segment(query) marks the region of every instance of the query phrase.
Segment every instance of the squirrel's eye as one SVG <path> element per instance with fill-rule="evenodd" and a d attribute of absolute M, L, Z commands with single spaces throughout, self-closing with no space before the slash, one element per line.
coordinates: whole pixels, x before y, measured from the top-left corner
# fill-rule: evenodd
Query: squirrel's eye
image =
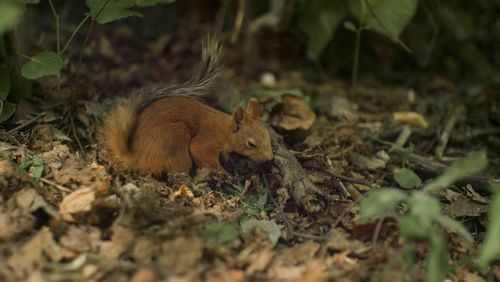
<path fill-rule="evenodd" d="M 252 148 L 256 148 L 257 146 L 255 142 L 256 141 L 251 140 L 247 140 L 246 142 L 248 147 Z"/>

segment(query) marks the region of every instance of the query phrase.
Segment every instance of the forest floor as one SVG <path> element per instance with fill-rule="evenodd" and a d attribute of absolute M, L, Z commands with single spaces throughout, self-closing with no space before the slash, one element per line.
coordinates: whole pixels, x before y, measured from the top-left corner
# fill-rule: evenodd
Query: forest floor
<path fill-rule="evenodd" d="M 487 277 L 500 279 L 500 264 L 494 264 L 490 274 L 479 273 L 471 259 L 483 239 L 490 200 L 489 183 L 500 180 L 500 94 L 480 85 L 456 85 L 442 77 L 435 77 L 416 89 L 385 84 L 372 80 L 361 80 L 353 96 L 349 96 L 349 83 L 341 80 L 313 84 L 304 80 L 298 72 L 283 72 L 276 75 L 267 74 L 261 81 L 253 83 L 244 80 L 237 70 L 233 78 L 237 89 L 246 97 L 257 96 L 264 106 L 263 119 L 284 134 L 288 150 L 298 161 L 322 196 L 323 202 L 319 211 L 309 212 L 295 202 L 271 163 L 255 171 L 247 167 L 235 169 L 232 178 L 201 171 L 196 176 L 174 175 L 159 178 L 116 170 L 109 162 L 96 134 L 100 122 L 119 96 L 124 96 L 145 82 L 187 78 L 200 58 L 199 34 L 182 33 L 166 35 L 150 41 L 138 41 L 130 28 L 122 26 L 111 30 L 104 27 L 96 30 L 83 50 L 81 64 L 77 48 L 62 77 L 62 96 L 70 97 L 70 102 L 47 102 L 57 91 L 57 80 L 53 78 L 42 79 L 35 87 L 35 99 L 20 104 L 10 127 L 0 129 L 0 280 L 5 281 L 198 281 L 366 281 L 372 279 L 386 281 L 407 281 L 424 280 L 426 276 L 426 258 L 431 246 L 424 240 L 407 241 L 400 233 L 398 226 L 399 213 L 408 209 L 405 205 L 373 220 L 363 220 L 359 215 L 359 202 L 368 191 L 382 187 L 396 187 L 405 181 L 393 177 L 403 169 L 414 172 L 425 184 L 441 175 L 452 162 L 474 151 L 486 149 L 489 164 L 486 170 L 437 193 L 443 214 L 462 222 L 473 236 L 472 244 L 456 233 L 443 229 L 447 243 L 450 281 L 482 281 Z M 238 52 L 229 49 L 226 59 L 229 69 L 237 65 Z M 288 117 L 276 116 L 276 107 L 290 107 Z M 285 93 L 295 94 L 299 102 L 286 105 Z"/>

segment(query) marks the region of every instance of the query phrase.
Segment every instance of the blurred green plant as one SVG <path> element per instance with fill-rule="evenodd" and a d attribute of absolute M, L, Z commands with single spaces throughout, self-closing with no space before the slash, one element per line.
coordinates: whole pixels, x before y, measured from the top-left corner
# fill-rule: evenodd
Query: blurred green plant
<path fill-rule="evenodd" d="M 8 52 L 9 47 L 6 32 L 15 27 L 16 23 L 21 20 L 22 10 L 26 9 L 25 4 L 38 4 L 40 0 L 7 0 L 7 2 L 0 3 L 0 123 L 4 122 L 10 118 L 15 112 L 16 108 L 16 104 L 11 102 L 20 100 L 20 94 L 12 90 L 11 83 L 13 72 L 19 72 L 25 79 L 34 80 L 47 76 L 56 76 L 58 79 L 58 91 L 60 95 L 60 79 L 65 60 L 64 54 L 67 50 L 75 36 L 80 30 L 83 25 L 89 20 L 94 20 L 101 24 L 105 24 L 132 16 L 142 17 L 142 14 L 130 9 L 136 7 L 143 7 L 175 2 L 172 0 L 85 0 L 86 4 L 89 10 L 84 17 L 65 42 L 62 42 L 60 32 L 60 18 L 56 8 L 51 0 L 48 0 L 55 22 L 56 42 L 56 50 L 44 50 L 30 57 L 26 56 L 17 50 L 13 53 Z M 29 60 L 18 70 L 15 66 L 19 56 L 27 58 Z"/>
<path fill-rule="evenodd" d="M 395 182 L 404 189 L 413 189 L 407 192 L 394 188 L 382 188 L 370 191 L 360 203 L 360 214 L 362 218 L 367 219 L 377 218 L 388 212 L 393 212 L 399 204 L 404 204 L 409 210 L 398 217 L 400 235 L 405 238 L 409 244 L 422 240 L 427 241 L 430 245 L 427 261 L 427 281 L 444 281 L 448 270 L 448 258 L 447 241 L 441 227 L 461 235 L 469 243 L 473 242 L 472 236 L 461 223 L 442 213 L 440 201 L 436 198 L 434 193 L 451 185 L 461 179 L 484 170 L 488 164 L 485 151 L 471 153 L 464 158 L 455 162 L 446 169 L 444 173 L 434 180 L 422 186 L 422 181 L 413 171 L 406 169 L 400 171 L 394 175 Z M 491 222 L 488 237 L 491 241 L 485 241 L 483 248 L 488 244 L 488 250 L 482 251 L 480 263 L 484 266 L 500 251 L 498 247 L 489 248 L 495 244 L 499 245 L 500 231 L 499 207 L 494 208 L 493 203 L 490 212 Z"/>
<path fill-rule="evenodd" d="M 358 71 L 361 34 L 363 30 L 372 30 L 389 38 L 393 41 L 399 44 L 406 50 L 410 52 L 408 47 L 400 40 L 399 36 L 415 14 L 418 6 L 418 0 L 367 0 L 333 1 L 309 0 L 307 1 L 302 1 L 298 23 L 302 31 L 307 35 L 306 52 L 309 59 L 313 61 L 317 60 L 327 45 L 333 38 L 342 21 L 344 22 L 344 27 L 356 34 L 352 71 L 352 87 L 356 84 Z M 348 16 L 352 16 L 358 21 L 357 25 L 350 21 L 345 21 Z"/>

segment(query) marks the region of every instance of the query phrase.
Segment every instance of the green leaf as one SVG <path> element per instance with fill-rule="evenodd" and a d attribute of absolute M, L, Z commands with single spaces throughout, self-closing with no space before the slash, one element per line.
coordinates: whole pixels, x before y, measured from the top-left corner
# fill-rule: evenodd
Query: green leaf
<path fill-rule="evenodd" d="M 0 100 L 5 100 L 7 97 L 10 91 L 11 85 L 10 81 L 10 77 L 6 66 L 4 65 L 0 65 Z"/>
<path fill-rule="evenodd" d="M 31 60 L 22 66 L 21 71 L 22 76 L 28 79 L 37 79 L 44 76 L 53 75 L 59 75 L 62 69 L 63 65 L 63 61 L 62 57 L 58 54 L 54 52 L 48 51 L 44 51 L 39 53 L 35 56 L 29 59 Z"/>
<path fill-rule="evenodd" d="M 490 206 L 490 211 L 488 217 L 487 230 L 486 234 L 485 239 L 480 249 L 479 254 L 479 266 L 484 268 L 488 266 L 491 261 L 500 255 L 500 184 L 493 184 L 491 188 L 494 193 Z"/>
<path fill-rule="evenodd" d="M 2 2 L 4 3 L 0 3 L 0 35 L 10 28 L 19 20 L 21 15 L 21 11 L 20 7 L 14 4 L 8 3 Z"/>
<path fill-rule="evenodd" d="M 124 1 L 124 5 L 128 7 L 134 6 L 145 7 L 153 6 L 159 4 L 170 4 L 176 1 L 174 0 L 122 0 L 123 3 Z"/>
<path fill-rule="evenodd" d="M 9 3 L 24 4 L 37 4 L 41 1 L 39 0 L 4 0 L 4 1 Z"/>
<path fill-rule="evenodd" d="M 448 271 L 448 253 L 446 241 L 440 233 L 432 233 L 431 238 L 431 247 L 428 254 L 427 259 L 427 270 L 426 281 L 431 282 L 440 282 L 445 281 L 446 276 Z"/>
<path fill-rule="evenodd" d="M 427 238 L 434 230 L 433 223 L 441 214 L 441 206 L 439 201 L 426 193 L 420 192 L 414 192 L 408 200 L 410 211 L 405 217 L 400 219 L 400 231 L 401 235 L 411 238 Z"/>
<path fill-rule="evenodd" d="M 357 32 L 357 28 L 354 24 L 353 22 L 349 21 L 345 21 L 344 23 L 344 27 L 348 30 L 352 31 L 353 32 Z"/>
<path fill-rule="evenodd" d="M 352 0 L 347 2 L 349 2 L 351 11 L 358 20 L 362 21 L 364 11 L 364 17 L 363 21 L 366 28 L 372 29 L 377 32 L 386 35 L 394 41 L 396 40 L 415 14 L 418 6 L 418 0 Z M 364 1 L 364 10 L 361 6 L 361 1 Z"/>
<path fill-rule="evenodd" d="M 485 151 L 479 151 L 470 153 L 465 157 L 455 162 L 448 167 L 443 174 L 433 181 L 426 185 L 425 184 L 424 190 L 428 192 L 433 191 L 439 190 L 444 188 L 448 188 L 451 184 L 472 174 L 478 173 L 482 171 L 486 168 L 488 163 Z"/>
<path fill-rule="evenodd" d="M 379 215 L 387 211 L 394 209 L 396 206 L 407 198 L 406 194 L 400 190 L 388 188 L 380 188 L 382 189 L 373 190 L 368 193 L 360 202 L 360 214 L 362 218 L 366 219 L 374 217 Z"/>
<path fill-rule="evenodd" d="M 4 100 L 0 100 L 0 123 L 2 123 L 9 119 L 15 112 L 16 110 L 16 104 L 11 103 Z"/>
<path fill-rule="evenodd" d="M 206 226 L 207 230 L 209 236 L 213 238 L 218 242 L 222 244 L 230 242 L 238 238 L 239 234 L 237 227 L 233 224 L 220 222 L 215 222 L 211 223 Z"/>
<path fill-rule="evenodd" d="M 400 187 L 407 189 L 410 189 L 420 187 L 422 184 L 422 182 L 418 175 L 413 172 L 412 170 L 404 168 L 394 174 L 394 180 L 398 183 Z"/>
<path fill-rule="evenodd" d="M 44 169 L 43 160 L 41 157 L 37 156 L 32 159 L 32 163 L 30 169 L 31 176 L 32 174 L 36 179 L 40 179 L 43 174 Z"/>
<path fill-rule="evenodd" d="M 260 220 L 250 219 L 250 220 L 243 222 L 241 226 L 242 233 L 246 233 L 255 228 L 258 228 L 265 232 L 267 235 L 272 244 L 275 245 L 278 241 L 281 235 L 281 230 L 283 227 L 282 225 L 278 225 L 274 220 Z"/>
<path fill-rule="evenodd" d="M 344 1 L 334 1 L 312 0 L 304 1 L 303 7 L 301 7 L 298 24 L 300 28 L 308 37 L 307 46 L 307 55 L 309 59 L 316 61 L 330 40 L 334 35 L 340 23 L 347 14 L 347 7 Z"/>
<path fill-rule="evenodd" d="M 473 241 L 473 238 L 469 231 L 458 221 L 448 216 L 444 215 L 439 215 L 436 219 L 439 224 L 445 228 L 460 235 L 470 243 L 474 242 Z"/>
<path fill-rule="evenodd" d="M 134 4 L 130 1 L 116 0 L 112 0 L 108 2 L 104 9 L 101 8 L 106 4 L 106 1 L 98 0 L 86 0 L 86 3 L 90 10 L 90 15 L 95 17 L 100 10 L 102 10 L 96 19 L 98 23 L 103 24 L 111 22 L 131 16 L 135 16 L 142 17 L 141 13 L 134 11 L 126 9 Z"/>

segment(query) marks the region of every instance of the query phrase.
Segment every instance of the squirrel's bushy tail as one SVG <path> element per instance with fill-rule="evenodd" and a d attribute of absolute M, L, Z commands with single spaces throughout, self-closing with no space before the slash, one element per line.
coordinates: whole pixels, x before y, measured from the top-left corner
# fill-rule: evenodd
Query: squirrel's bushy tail
<path fill-rule="evenodd" d="M 129 139 L 134 128 L 135 118 L 135 113 L 132 104 L 120 104 L 114 108 L 112 112 L 106 117 L 100 130 L 101 130 L 100 134 L 104 144 L 108 150 L 113 161 L 118 164 L 119 167 L 129 169 L 134 167 L 135 162 L 128 146 Z"/>
<path fill-rule="evenodd" d="M 135 105 L 136 112 L 139 112 L 154 101 L 166 97 L 181 96 L 191 98 L 202 98 L 208 95 L 221 79 L 225 79 L 226 75 L 221 67 L 221 62 L 223 54 L 223 48 L 219 41 L 218 37 L 214 35 L 207 35 L 202 42 L 202 63 L 196 75 L 191 79 L 183 83 L 166 84 L 162 83 L 151 84 L 146 86 L 138 92 L 132 93 L 132 98 Z"/>

